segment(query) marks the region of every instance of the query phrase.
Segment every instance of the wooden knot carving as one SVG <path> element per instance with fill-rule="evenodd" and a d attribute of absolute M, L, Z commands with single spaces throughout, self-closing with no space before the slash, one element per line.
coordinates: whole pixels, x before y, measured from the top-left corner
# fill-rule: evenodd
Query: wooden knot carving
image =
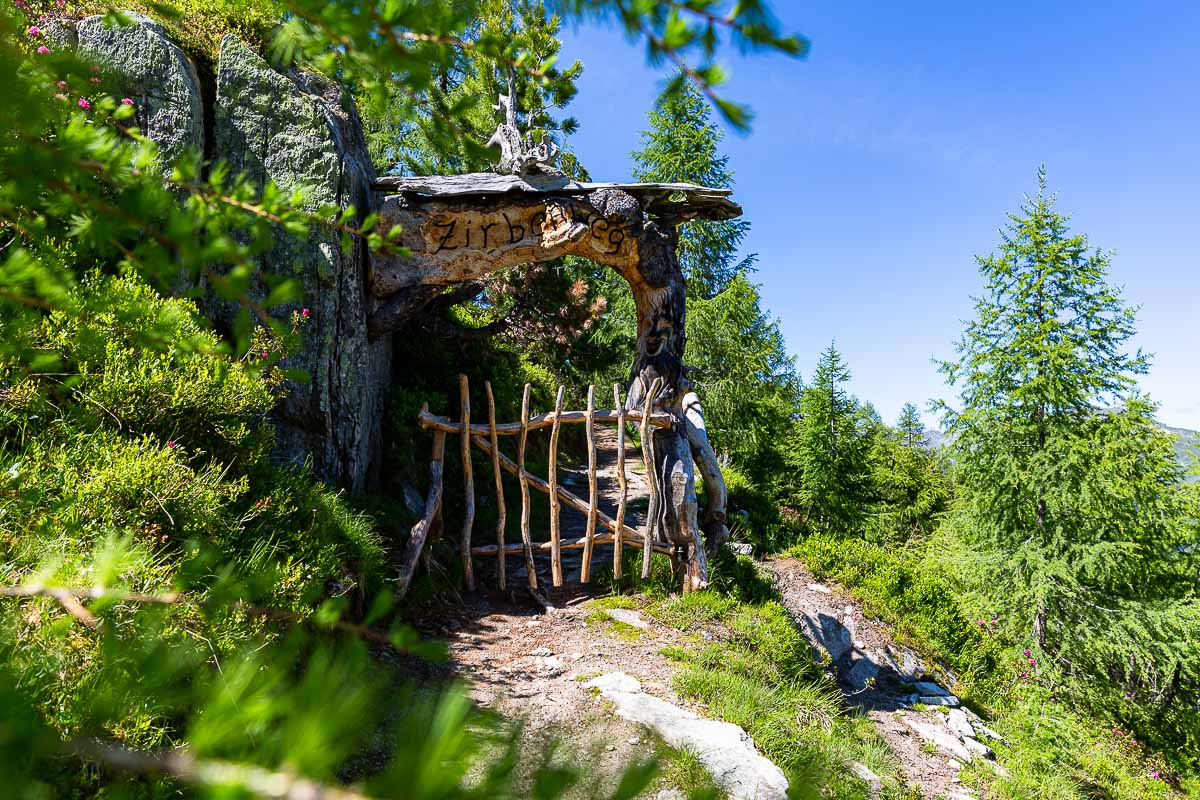
<path fill-rule="evenodd" d="M 501 123 L 486 144 L 488 148 L 497 147 L 501 150 L 501 158 L 494 168 L 499 174 L 525 175 L 540 172 L 559 172 L 552 164 L 561 150 L 548 133 L 543 135 L 540 143 L 535 146 L 529 133 L 522 135 L 517 126 L 515 107 L 515 84 L 513 70 L 508 71 L 508 93 L 499 95 L 497 105 L 492 106 L 494 111 L 504 111 L 505 121 Z"/>

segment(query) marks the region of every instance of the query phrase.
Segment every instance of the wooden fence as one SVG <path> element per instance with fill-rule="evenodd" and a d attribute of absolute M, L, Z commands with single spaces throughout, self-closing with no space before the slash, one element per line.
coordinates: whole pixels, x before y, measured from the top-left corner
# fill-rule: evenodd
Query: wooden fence
<path fill-rule="evenodd" d="M 467 376 L 459 375 L 460 413 L 458 421 L 431 413 L 425 403 L 419 415 L 420 427 L 433 431 L 429 489 L 422 518 L 414 525 L 402 562 L 399 580 L 401 594 L 406 590 L 431 530 L 439 522 L 443 495 L 443 464 L 447 434 L 459 436 L 464 485 L 465 511 L 459 549 L 468 590 L 476 587 L 474 559 L 495 557 L 500 589 L 506 588 L 506 556 L 523 555 L 530 589 L 538 589 L 534 551 L 550 551 L 553 586 L 563 585 L 562 550 L 582 549 L 581 582 L 589 582 L 595 545 L 613 544 L 613 575 L 622 577 L 622 551 L 626 547 L 642 550 L 642 578 L 649 577 L 652 552 L 673 553 L 668 543 L 655 541 L 658 496 L 653 468 L 654 450 L 650 427 L 670 427 L 674 421 L 672 415 L 653 411 L 653 402 L 662 385 L 657 380 L 647 393 L 641 411 L 625 411 L 619 385 L 613 385 L 613 409 L 596 409 L 595 386 L 588 386 L 586 411 L 563 411 L 564 387 L 558 387 L 554 412 L 530 416 L 530 384 L 524 385 L 520 422 L 497 423 L 491 382 L 485 384 L 488 424 L 473 423 Z M 628 490 L 625 460 L 625 423 L 638 424 L 649 489 L 650 505 L 641 532 L 625 524 Z M 557 461 L 560 428 L 565 424 L 585 424 L 588 452 L 588 498 L 579 497 L 559 484 Z M 494 544 L 474 545 L 475 491 L 471 449 L 472 443 L 490 457 L 498 514 Z M 598 508 L 597 448 L 595 432 L 597 423 L 617 425 L 617 479 L 620 492 L 615 519 Z M 549 427 L 550 431 L 548 473 L 546 481 L 529 473 L 524 466 L 529 432 Z M 504 471 L 519 481 L 521 502 L 521 542 L 506 543 L 507 512 L 502 481 Z M 550 541 L 532 541 L 530 487 L 550 496 Z M 560 514 L 562 503 L 586 515 L 587 520 L 584 537 L 564 540 L 561 535 Z M 515 461 L 501 452 L 500 439 L 506 436 L 518 436 Z M 608 533 L 597 533 L 597 525 L 607 529 Z"/>

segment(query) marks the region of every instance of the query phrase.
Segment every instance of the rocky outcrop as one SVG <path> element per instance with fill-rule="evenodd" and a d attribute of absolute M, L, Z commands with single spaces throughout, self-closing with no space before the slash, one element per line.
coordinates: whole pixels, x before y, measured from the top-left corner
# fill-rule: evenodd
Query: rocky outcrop
<path fill-rule="evenodd" d="M 222 41 L 217 70 L 214 107 L 207 107 L 195 66 L 155 20 L 125 11 L 131 25 L 107 25 L 102 17 L 59 21 L 48 27 L 56 39 L 98 65 L 104 79 L 135 103 L 139 128 L 159 145 L 165 166 L 190 147 L 229 164 L 262 186 L 271 181 L 287 192 L 302 186 L 307 190 L 306 210 L 353 205 L 364 216 L 375 203 L 371 185 L 375 178 L 354 104 L 336 85 L 321 76 L 296 70 L 282 74 L 232 34 Z M 372 343 L 366 333 L 371 300 L 365 290 L 369 264 L 366 248 L 357 245 L 345 252 L 332 231 L 315 226 L 307 239 L 296 239 L 280 231 L 272 248 L 261 256 L 250 290 L 251 299 L 264 301 L 274 278 L 293 278 L 302 289 L 299 302 L 271 310 L 281 320 L 302 307 L 309 310 L 300 350 L 288 356 L 282 366 L 308 375 L 306 380 L 293 381 L 276 414 L 278 459 L 295 463 L 310 461 L 316 476 L 358 490 L 369 482 L 372 468 L 378 463 L 385 391 L 390 379 L 390 344 L 386 337 Z M 218 325 L 231 326 L 239 307 L 210 298 L 201 303 Z"/>
<path fill-rule="evenodd" d="M 359 489 L 364 486 L 379 452 L 385 388 L 389 379 L 390 355 L 387 338 L 369 342 L 366 325 L 370 300 L 365 288 L 369 254 L 362 245 L 343 251 L 334 232 L 317 227 L 305 241 L 280 234 L 271 250 L 264 254 L 251 293 L 257 300 L 267 297 L 267 276 L 292 278 L 300 284 L 304 306 L 310 310 L 301 350 L 287 357 L 284 366 L 307 373 L 308 381 L 294 382 L 278 413 L 277 452 L 282 458 L 296 462 L 310 456 L 318 476 Z M 217 73 L 214 143 L 215 154 L 263 185 L 270 180 L 287 191 L 306 186 L 306 206 L 311 212 L 330 204 L 367 213 L 374 202 L 370 186 L 375 177 L 355 109 L 339 88 L 321 76 L 295 71 L 283 75 L 233 35 L 222 40 Z M 216 309 L 216 316 L 231 316 L 236 310 L 228 307 Z"/>
<path fill-rule="evenodd" d="M 95 63 L 102 68 L 102 80 L 119 86 L 124 95 L 133 100 L 138 128 L 159 146 L 164 165 L 168 165 L 189 148 L 204 151 L 205 113 L 199 79 L 194 64 L 168 36 L 162 25 L 142 15 L 126 12 L 132 25 L 109 25 L 103 16 L 86 17 L 73 25 L 59 25 L 59 39 L 73 45 L 81 58 Z"/>

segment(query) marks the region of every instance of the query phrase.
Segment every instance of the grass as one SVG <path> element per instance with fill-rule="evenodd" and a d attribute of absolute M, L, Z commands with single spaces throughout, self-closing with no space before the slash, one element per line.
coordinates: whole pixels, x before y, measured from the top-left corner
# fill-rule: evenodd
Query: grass
<path fill-rule="evenodd" d="M 1001 778 L 988 766 L 974 762 L 961 773 L 964 783 L 999 800 L 1151 800 L 1183 797 L 1200 798 L 1200 785 L 1185 780 L 1175 786 L 1156 776 L 1168 774 L 1162 759 L 1146 751 L 1084 708 L 1071 707 L 1035 681 L 1020 679 L 1019 658 L 994 637 L 972 624 L 959 608 L 959 590 L 950 577 L 927 568 L 919 557 L 865 542 L 813 536 L 789 550 L 788 555 L 802 559 L 819 579 L 837 581 L 862 603 L 866 612 L 891 624 L 898 638 L 927 657 L 948 663 L 959 679 L 953 689 L 969 704 L 988 712 L 990 726 L 1006 738 L 1006 743 L 989 741 L 1009 775 Z"/>
<path fill-rule="evenodd" d="M 689 800 L 726 800 L 727 795 L 716 783 L 712 775 L 704 766 L 697 755 L 692 751 L 669 748 L 663 746 L 660 750 L 660 766 L 664 780 L 669 786 L 678 790 Z"/>
<path fill-rule="evenodd" d="M 666 646 L 661 652 L 681 666 L 672 684 L 680 696 L 702 705 L 707 715 L 741 725 L 754 740 L 760 751 L 783 769 L 793 787 L 823 786 L 821 796 L 846 800 L 867 800 L 871 788 L 851 771 L 850 764 L 861 763 L 883 778 L 884 798 L 896 800 L 913 796 L 901 779 L 894 756 L 866 718 L 855 715 L 845 706 L 839 691 L 814 660 L 809 645 L 750 559 L 721 553 L 711 564 L 712 589 L 684 594 L 670 594 L 674 581 L 657 572 L 638 594 L 617 594 L 595 601 L 594 609 L 635 606 L 659 623 L 685 633 L 682 644 Z M 682 761 L 671 769 L 687 767 L 687 755 Z"/>

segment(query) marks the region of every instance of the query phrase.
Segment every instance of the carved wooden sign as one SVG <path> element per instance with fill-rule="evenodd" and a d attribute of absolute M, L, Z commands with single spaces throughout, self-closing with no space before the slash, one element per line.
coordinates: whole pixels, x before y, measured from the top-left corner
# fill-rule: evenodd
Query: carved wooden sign
<path fill-rule="evenodd" d="M 409 258 L 382 259 L 375 261 L 371 287 L 376 295 L 386 296 L 406 286 L 437 284 L 446 285 L 476 278 L 505 267 L 548 260 L 567 255 L 579 255 L 622 270 L 638 263 L 637 232 L 629 219 L 605 216 L 585 198 L 548 196 L 541 201 L 484 202 L 469 206 L 463 203 L 433 202 L 416 208 L 400 203 L 386 203 L 382 211 L 385 227 L 399 224 L 404 232 L 400 242 L 412 252 Z"/>
<path fill-rule="evenodd" d="M 632 249 L 633 238 L 624 224 L 612 223 L 582 204 L 551 202 L 541 208 L 507 209 L 481 213 L 445 211 L 431 214 L 421 227 L 425 251 L 430 254 L 474 252 L 491 258 L 503 250 L 514 248 L 547 249 L 583 241 L 598 255 L 626 259 Z"/>

